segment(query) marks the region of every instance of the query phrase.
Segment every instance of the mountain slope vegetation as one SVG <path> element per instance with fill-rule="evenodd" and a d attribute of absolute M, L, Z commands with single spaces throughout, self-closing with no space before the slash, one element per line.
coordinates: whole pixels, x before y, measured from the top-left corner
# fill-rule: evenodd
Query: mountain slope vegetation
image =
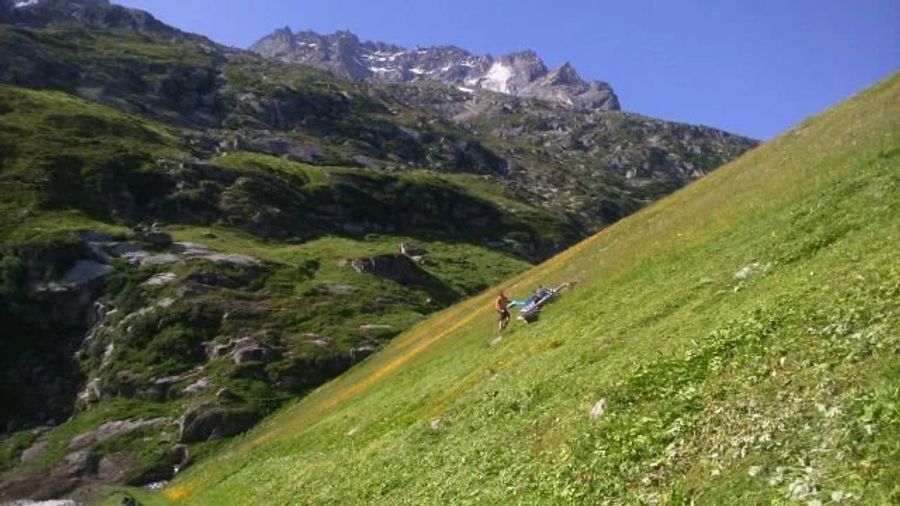
<path fill-rule="evenodd" d="M 168 480 L 283 405 L 338 375 L 426 317 L 519 272 L 710 171 L 757 144 L 752 140 L 708 127 L 679 124 L 603 108 L 573 108 L 535 96 L 517 97 L 482 89 L 469 93 L 439 82 L 353 82 L 313 68 L 276 61 L 167 26 L 148 13 L 98 0 L 0 1 L 0 306 L 0 501 L 68 496 L 90 500 L 97 487 L 117 483 L 141 485 Z"/>
<path fill-rule="evenodd" d="M 900 332 L 900 137 L 900 76 L 894 75 L 842 104 L 804 122 L 773 141 L 500 286 L 517 296 L 538 285 L 577 279 L 577 287 L 544 310 L 537 323 L 513 326 L 493 348 L 492 289 L 446 310 L 396 338 L 378 354 L 274 416 L 211 459 L 187 471 L 158 495 L 145 495 L 146 504 L 575 504 L 594 503 L 725 504 L 817 502 L 884 504 L 900 501 L 900 411 L 898 407 Z"/>

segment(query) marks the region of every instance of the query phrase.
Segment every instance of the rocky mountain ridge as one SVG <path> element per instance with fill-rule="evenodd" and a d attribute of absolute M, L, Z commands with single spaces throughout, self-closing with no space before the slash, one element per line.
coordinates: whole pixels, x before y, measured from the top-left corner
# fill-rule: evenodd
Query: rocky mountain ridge
<path fill-rule="evenodd" d="M 284 27 L 261 39 L 251 46 L 250 50 L 266 57 L 316 67 L 346 78 L 394 82 L 435 81 L 455 86 L 461 91 L 470 93 L 478 89 L 522 97 L 536 98 L 586 110 L 620 110 L 619 100 L 609 85 L 603 81 L 584 81 L 569 62 L 550 70 L 534 51 L 528 50 L 498 56 L 476 55 L 453 45 L 418 48 L 413 50 L 382 42 L 362 41 L 350 31 L 340 31 L 325 36 L 311 31 L 294 32 L 288 27 Z"/>
<path fill-rule="evenodd" d="M 135 32 L 169 36 L 190 36 L 188 34 L 163 23 L 147 12 L 110 3 L 110 0 L 0 0 L 0 22 L 40 28 L 59 23 L 74 22 L 98 28 L 115 28 L 131 30 Z"/>

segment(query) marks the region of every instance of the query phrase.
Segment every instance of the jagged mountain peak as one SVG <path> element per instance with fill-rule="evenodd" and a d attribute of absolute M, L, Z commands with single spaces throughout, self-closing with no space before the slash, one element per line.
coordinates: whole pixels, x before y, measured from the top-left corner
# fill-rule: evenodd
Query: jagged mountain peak
<path fill-rule="evenodd" d="M 282 36 L 293 37 L 294 34 L 290 26 L 286 25 L 283 27 L 275 30 L 272 34 L 274 36 Z"/>
<path fill-rule="evenodd" d="M 550 79 L 557 84 L 575 84 L 582 81 L 582 80 L 577 71 L 571 63 L 567 61 L 553 70 L 548 75 L 548 79 Z"/>
<path fill-rule="evenodd" d="M 412 50 L 384 42 L 361 41 L 357 35 L 345 29 L 325 36 L 309 30 L 294 32 L 289 28 L 282 28 L 263 38 L 251 46 L 251 50 L 263 56 L 316 67 L 347 78 L 400 82 L 431 80 L 455 86 L 465 91 L 485 90 L 505 94 L 542 99 L 583 109 L 600 110 L 616 110 L 620 108 L 618 99 L 610 86 L 604 82 L 583 80 L 569 62 L 551 71 L 534 50 L 526 49 L 497 56 L 475 54 L 453 45 L 418 47 Z"/>
<path fill-rule="evenodd" d="M 98 28 L 119 28 L 144 33 L 152 33 L 170 36 L 188 35 L 160 21 L 146 11 L 124 7 L 113 3 L 108 0 L 0 0 L 0 22 L 10 23 L 33 27 L 43 27 L 62 23 L 75 22 Z"/>

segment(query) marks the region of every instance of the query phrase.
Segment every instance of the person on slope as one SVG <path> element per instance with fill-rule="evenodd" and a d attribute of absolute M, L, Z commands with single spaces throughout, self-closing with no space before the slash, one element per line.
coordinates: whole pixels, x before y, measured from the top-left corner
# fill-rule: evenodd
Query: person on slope
<path fill-rule="evenodd" d="M 529 312 L 536 309 L 544 298 L 552 294 L 552 290 L 543 287 L 543 285 L 539 285 L 539 287 L 528 297 L 523 301 L 514 301 L 508 306 L 511 307 L 518 305 L 523 307 L 522 312 Z"/>
<path fill-rule="evenodd" d="M 501 291 L 495 300 L 494 305 L 494 309 L 498 314 L 499 320 L 498 329 L 500 333 L 505 329 L 509 322 L 510 316 L 508 309 L 509 300 L 503 291 Z"/>
<path fill-rule="evenodd" d="M 544 298 L 555 292 L 550 289 L 543 287 L 543 285 L 539 285 L 539 286 L 534 292 L 532 298 L 533 303 L 536 304 L 540 303 Z"/>

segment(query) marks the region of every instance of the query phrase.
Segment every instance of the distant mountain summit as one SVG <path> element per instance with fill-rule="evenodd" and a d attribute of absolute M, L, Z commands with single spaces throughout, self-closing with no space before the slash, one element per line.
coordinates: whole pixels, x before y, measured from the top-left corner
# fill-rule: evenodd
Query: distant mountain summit
<path fill-rule="evenodd" d="M 310 31 L 294 32 L 286 26 L 259 40 L 249 49 L 263 56 L 316 67 L 346 78 L 402 82 L 429 80 L 451 84 L 463 91 L 470 92 L 480 89 L 516 96 L 536 98 L 564 104 L 580 109 L 595 110 L 620 110 L 619 101 L 609 84 L 599 81 L 584 81 L 571 64 L 567 63 L 550 70 L 534 51 L 528 50 L 495 57 L 488 55 L 475 55 L 456 46 L 434 46 L 412 50 L 383 42 L 363 42 L 352 32 L 342 30 L 326 36 Z"/>
<path fill-rule="evenodd" d="M 96 28 L 111 28 L 124 29 L 142 33 L 151 33 L 169 36 L 182 36 L 188 35 L 160 21 L 150 14 L 144 11 L 111 4 L 109 0 L 0 0 L 0 22 L 39 28 L 66 22 L 76 22 Z"/>

